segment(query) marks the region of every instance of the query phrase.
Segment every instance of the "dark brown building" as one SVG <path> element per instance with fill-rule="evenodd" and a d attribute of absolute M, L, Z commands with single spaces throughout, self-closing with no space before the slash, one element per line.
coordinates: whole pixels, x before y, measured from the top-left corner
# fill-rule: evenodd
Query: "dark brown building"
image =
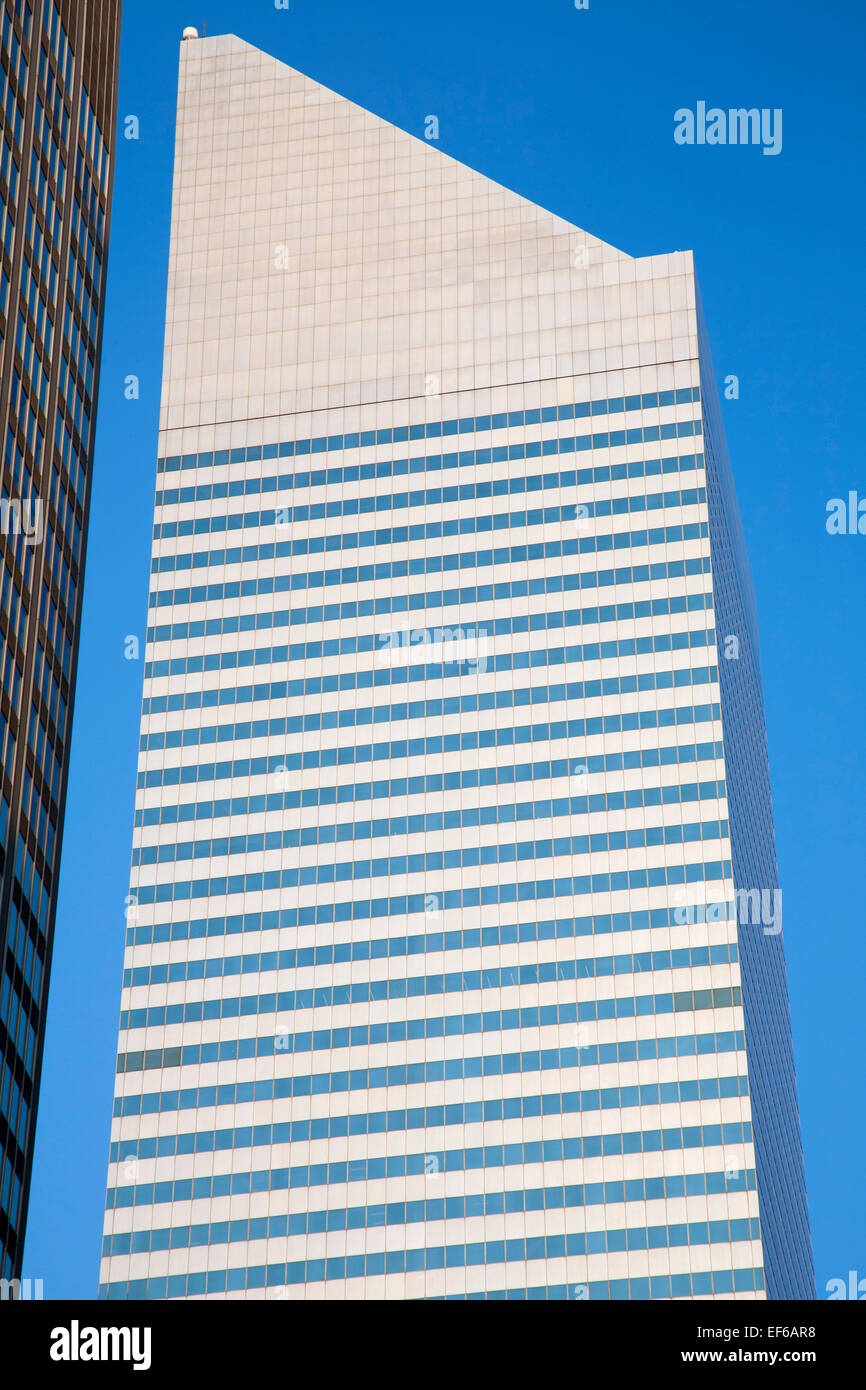
<path fill-rule="evenodd" d="M 0 143 L 0 411 L 2 486 L 0 501 L 0 748 L 3 754 L 0 803 L 0 1279 L 20 1275 L 31 1170 L 54 927 L 81 609 L 98 382 L 115 139 L 120 0 L 0 0 L 0 83 L 2 87 L 2 137 Z"/>

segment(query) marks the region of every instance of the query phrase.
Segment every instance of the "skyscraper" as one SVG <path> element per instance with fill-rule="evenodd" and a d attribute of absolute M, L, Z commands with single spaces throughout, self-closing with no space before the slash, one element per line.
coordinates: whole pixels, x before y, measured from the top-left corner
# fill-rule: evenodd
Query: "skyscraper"
<path fill-rule="evenodd" d="M 753 600 L 690 253 L 632 259 L 233 37 L 182 42 L 157 493 L 133 858 L 100 1297 L 515 1298 L 808 1297 L 814 1295 L 784 964 Z"/>
<path fill-rule="evenodd" d="M 6 0 L 0 11 L 0 51 L 3 121 L 0 167 L 0 423 L 2 443 L 0 658 L 2 662 L 0 834 L 0 1278 L 17 1278 L 21 1266 L 42 1056 L 64 811 L 87 531 L 113 164 L 120 0 Z"/>

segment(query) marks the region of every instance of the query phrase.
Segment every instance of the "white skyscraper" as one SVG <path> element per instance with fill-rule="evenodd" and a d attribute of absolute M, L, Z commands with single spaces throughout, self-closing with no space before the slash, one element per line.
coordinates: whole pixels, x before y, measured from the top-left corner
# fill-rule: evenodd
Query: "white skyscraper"
<path fill-rule="evenodd" d="M 622 1298 L 813 1296 L 753 604 L 690 253 L 632 259 L 231 36 L 182 42 L 147 663 L 101 1297 Z"/>

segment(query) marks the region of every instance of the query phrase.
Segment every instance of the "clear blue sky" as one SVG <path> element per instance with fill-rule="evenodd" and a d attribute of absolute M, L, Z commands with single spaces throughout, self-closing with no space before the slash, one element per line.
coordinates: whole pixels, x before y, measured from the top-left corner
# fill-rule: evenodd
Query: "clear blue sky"
<path fill-rule="evenodd" d="M 864 1058 L 864 784 L 866 780 L 866 536 L 828 536 L 825 525 L 827 499 L 866 489 L 863 436 L 863 15 L 856 0 L 594 0 L 581 12 L 568 0 L 367 0 L 290 0 L 289 10 L 228 0 L 124 0 L 119 114 L 140 117 L 140 141 L 119 140 L 81 654 L 25 1275 L 44 1278 L 46 1297 L 95 1297 L 106 1173 L 133 811 L 142 663 L 123 660 L 124 637 L 144 637 L 155 466 L 178 46 L 184 25 L 236 34 L 410 132 L 422 135 L 425 115 L 439 115 L 440 149 L 633 255 L 693 248 L 718 376 L 738 375 L 741 397 L 723 407 L 757 596 L 792 1009 L 818 1290 L 853 1267 L 866 1277 Z M 753 148 L 675 145 L 673 111 L 700 101 L 723 107 L 783 108 L 783 148 L 775 158 Z M 124 400 L 122 379 L 133 372 L 142 380 L 139 402 Z"/>

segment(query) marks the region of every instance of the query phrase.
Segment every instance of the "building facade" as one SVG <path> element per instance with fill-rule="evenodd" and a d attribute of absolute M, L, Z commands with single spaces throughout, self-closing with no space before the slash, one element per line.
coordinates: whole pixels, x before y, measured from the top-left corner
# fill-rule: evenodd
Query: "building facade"
<path fill-rule="evenodd" d="M 0 75 L 3 125 L 0 170 L 0 423 L 2 438 L 0 661 L 0 745 L 2 749 L 0 840 L 0 1279 L 20 1275 L 33 1149 L 57 892 L 84 571 L 112 182 L 120 0 L 5 0 L 0 12 Z"/>
<path fill-rule="evenodd" d="M 231 36 L 182 42 L 155 526 L 133 856 L 100 1294 L 104 1298 L 754 1298 L 814 1295 L 780 920 L 754 607 L 690 253 L 632 259 Z"/>

